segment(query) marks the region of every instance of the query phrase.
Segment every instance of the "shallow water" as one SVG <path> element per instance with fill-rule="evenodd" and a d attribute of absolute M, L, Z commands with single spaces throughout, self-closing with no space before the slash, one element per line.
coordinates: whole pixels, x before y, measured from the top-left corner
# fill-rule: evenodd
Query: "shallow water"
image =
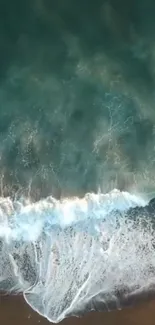
<path fill-rule="evenodd" d="M 141 301 L 146 300 L 146 295 L 150 299 L 154 294 L 155 272 L 154 231 L 154 200 L 149 203 L 140 196 L 114 190 L 106 194 L 87 194 L 83 199 L 75 198 L 57 200 L 52 197 L 33 203 L 21 200 L 13 201 L 9 198 L 1 198 L 0 203 L 1 220 L 0 225 L 1 251 L 0 284 L 1 291 L 12 293 L 22 293 L 27 303 L 37 312 L 52 322 L 59 322 L 69 316 L 80 316 L 93 310 L 104 311 L 110 311 L 114 309 L 120 309 L 132 305 L 132 301 Z"/>

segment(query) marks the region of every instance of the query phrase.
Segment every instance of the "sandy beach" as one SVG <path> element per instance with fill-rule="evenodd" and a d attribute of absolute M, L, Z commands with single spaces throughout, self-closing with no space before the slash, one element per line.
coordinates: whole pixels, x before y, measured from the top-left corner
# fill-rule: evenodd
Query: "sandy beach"
<path fill-rule="evenodd" d="M 72 318 L 64 320 L 61 324 L 64 325 L 92 325 L 96 324 L 101 325 L 101 324 L 108 325 L 125 325 L 123 324 L 130 325 L 155 325 L 155 300 L 151 301 L 143 304 L 141 304 L 134 308 L 128 308 L 121 311 L 112 312 L 104 313 L 91 313 L 82 318 Z M 16 296 L 3 296 L 0 300 L 0 324 L 7 325 L 11 324 L 14 325 L 46 325 L 50 324 L 48 321 L 38 315 L 37 313 L 33 312 L 31 308 L 23 301 L 22 297 Z"/>

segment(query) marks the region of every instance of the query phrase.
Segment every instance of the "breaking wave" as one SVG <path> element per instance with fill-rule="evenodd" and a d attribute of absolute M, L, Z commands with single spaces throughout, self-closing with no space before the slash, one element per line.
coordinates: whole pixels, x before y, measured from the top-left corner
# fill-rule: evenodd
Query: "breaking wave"
<path fill-rule="evenodd" d="M 145 216 L 145 223 L 142 213 L 136 216 L 133 212 L 136 207 L 146 207 L 148 202 L 138 196 L 116 190 L 106 194 L 88 194 L 82 199 L 77 198 L 58 200 L 50 197 L 35 203 L 27 202 L 23 200 L 13 201 L 9 198 L 0 198 L 0 257 L 1 261 L 0 272 L 0 291 L 23 293 L 26 302 L 36 311 L 51 321 L 56 323 L 71 315 L 80 316 L 85 310 L 89 311 L 97 308 L 110 310 L 115 303 L 115 308 L 121 308 L 121 301 L 119 292 L 123 290 L 124 297 L 136 290 L 141 290 L 155 278 L 155 244 L 154 229 L 150 219 Z"/>

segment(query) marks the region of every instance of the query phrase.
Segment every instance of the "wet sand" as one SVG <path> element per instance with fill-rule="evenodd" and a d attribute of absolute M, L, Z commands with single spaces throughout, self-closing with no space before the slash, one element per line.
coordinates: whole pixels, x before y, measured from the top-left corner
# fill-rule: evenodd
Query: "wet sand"
<path fill-rule="evenodd" d="M 139 305 L 134 308 L 129 308 L 119 311 L 114 312 L 96 313 L 90 313 L 82 318 L 72 318 L 64 320 L 61 324 L 64 325 L 95 325 L 93 324 L 102 325 L 100 324 L 109 325 L 154 325 L 155 323 L 155 300 Z M 27 304 L 23 301 L 22 297 L 18 296 L 2 296 L 0 299 L 0 324 L 7 325 L 38 325 L 38 324 L 42 325 L 46 325 L 51 324 L 47 320 L 41 317 L 36 313 L 32 311 Z"/>

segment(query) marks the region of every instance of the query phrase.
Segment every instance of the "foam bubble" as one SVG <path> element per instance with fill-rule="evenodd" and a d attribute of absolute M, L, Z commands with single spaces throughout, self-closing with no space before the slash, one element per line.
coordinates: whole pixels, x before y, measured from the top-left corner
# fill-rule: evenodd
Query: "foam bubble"
<path fill-rule="evenodd" d="M 69 315 L 78 314 L 88 305 L 90 310 L 94 308 L 92 302 L 97 301 L 108 306 L 109 301 L 115 300 L 117 305 L 119 304 L 117 293 L 118 288 L 126 288 L 126 294 L 143 287 L 148 280 L 153 282 L 155 275 L 154 231 L 149 221 L 144 227 L 142 220 L 136 221 L 131 217 L 126 217 L 126 211 L 137 206 L 144 206 L 148 203 L 139 197 L 125 192 L 114 190 L 107 194 L 87 194 L 83 199 L 75 198 L 58 201 L 51 197 L 32 204 L 28 203 L 14 202 L 9 199 L 0 198 L 0 238 L 1 242 L 0 253 L 1 262 L 0 273 L 0 288 L 23 292 L 24 298 L 31 307 L 50 321 L 57 323 Z"/>

